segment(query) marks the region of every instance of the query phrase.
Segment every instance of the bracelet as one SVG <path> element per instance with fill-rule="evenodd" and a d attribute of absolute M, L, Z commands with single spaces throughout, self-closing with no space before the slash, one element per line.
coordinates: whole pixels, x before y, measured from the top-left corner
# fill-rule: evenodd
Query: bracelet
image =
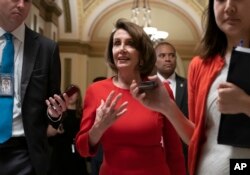
<path fill-rule="evenodd" d="M 48 110 L 47 112 L 47 116 L 51 122 L 56 123 L 56 122 L 60 122 L 62 118 L 62 115 L 59 116 L 61 117 L 56 118 L 49 115 Z"/>

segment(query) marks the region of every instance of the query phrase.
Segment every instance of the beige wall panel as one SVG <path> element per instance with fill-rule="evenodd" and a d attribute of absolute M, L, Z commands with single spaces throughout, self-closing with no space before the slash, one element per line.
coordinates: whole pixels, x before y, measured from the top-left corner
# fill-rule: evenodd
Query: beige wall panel
<path fill-rule="evenodd" d="M 61 88 L 62 90 L 66 88 L 64 87 L 65 77 L 65 73 L 66 71 L 64 70 L 65 64 L 65 59 L 71 59 L 71 75 L 70 80 L 71 78 L 71 83 L 78 85 L 81 89 L 83 93 L 84 92 L 87 86 L 87 72 L 88 68 L 87 67 L 88 57 L 84 55 L 77 54 L 71 53 L 61 53 L 60 55 L 61 59 L 62 75 L 62 79 Z"/>
<path fill-rule="evenodd" d="M 103 76 L 107 77 L 107 69 L 106 60 L 102 57 L 93 57 L 90 59 L 88 59 L 88 84 L 92 83 L 92 80 L 97 77 L 99 76 Z"/>
<path fill-rule="evenodd" d="M 58 39 L 58 29 L 56 25 L 51 22 L 46 22 L 48 23 L 45 23 L 44 33 L 45 32 L 47 36 L 48 37 L 54 40 L 55 41 L 59 40 Z"/>
<path fill-rule="evenodd" d="M 59 18 L 59 35 L 60 39 L 69 40 L 79 40 L 80 36 L 80 26 L 79 20 L 81 19 L 81 15 L 82 9 L 80 9 L 79 5 L 77 0 L 69 0 L 70 8 L 70 13 L 72 25 L 72 32 L 70 33 L 66 33 L 64 29 L 65 29 L 64 23 L 66 22 L 65 19 L 64 12 L 62 12 L 62 14 Z M 62 0 L 57 0 L 58 5 L 62 10 L 63 8 Z"/>
<path fill-rule="evenodd" d="M 185 77 L 187 77 L 188 71 L 188 67 L 191 60 L 183 60 L 183 65 L 185 73 L 186 73 Z"/>

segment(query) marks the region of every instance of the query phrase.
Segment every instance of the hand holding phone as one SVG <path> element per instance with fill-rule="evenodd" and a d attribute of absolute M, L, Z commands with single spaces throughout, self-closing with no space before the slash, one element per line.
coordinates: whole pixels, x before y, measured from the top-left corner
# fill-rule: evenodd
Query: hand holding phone
<path fill-rule="evenodd" d="M 153 81 L 149 81 L 151 80 L 147 81 L 144 81 L 139 84 L 139 86 L 138 86 L 140 91 L 150 90 L 156 88 L 158 86 L 157 82 Z"/>
<path fill-rule="evenodd" d="M 74 86 L 75 85 L 71 85 L 69 88 L 68 87 L 64 93 L 66 93 L 68 97 L 72 96 L 73 94 L 79 91 L 78 87 Z M 63 96 L 61 93 L 61 98 Z"/>

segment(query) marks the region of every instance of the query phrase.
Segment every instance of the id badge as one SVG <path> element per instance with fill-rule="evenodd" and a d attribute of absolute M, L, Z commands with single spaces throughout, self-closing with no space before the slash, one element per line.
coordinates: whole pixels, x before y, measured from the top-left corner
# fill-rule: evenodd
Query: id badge
<path fill-rule="evenodd" d="M 14 79 L 12 74 L 4 73 L 0 73 L 0 96 L 9 96 L 13 97 L 14 95 Z"/>

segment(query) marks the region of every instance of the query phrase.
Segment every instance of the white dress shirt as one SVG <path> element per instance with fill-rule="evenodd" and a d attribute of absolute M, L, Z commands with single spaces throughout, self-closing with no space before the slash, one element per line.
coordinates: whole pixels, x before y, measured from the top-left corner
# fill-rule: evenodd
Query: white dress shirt
<path fill-rule="evenodd" d="M 23 60 L 24 44 L 25 26 L 23 22 L 17 29 L 12 32 L 11 32 L 13 36 L 13 40 L 15 53 L 14 58 L 14 96 L 13 115 L 13 119 L 12 136 L 15 137 L 20 136 L 24 136 L 24 132 L 22 119 L 21 112 L 21 82 L 22 66 Z M 7 32 L 5 31 L 0 27 L 0 63 L 1 65 L 2 56 L 2 52 L 6 42 L 3 35 Z"/>

